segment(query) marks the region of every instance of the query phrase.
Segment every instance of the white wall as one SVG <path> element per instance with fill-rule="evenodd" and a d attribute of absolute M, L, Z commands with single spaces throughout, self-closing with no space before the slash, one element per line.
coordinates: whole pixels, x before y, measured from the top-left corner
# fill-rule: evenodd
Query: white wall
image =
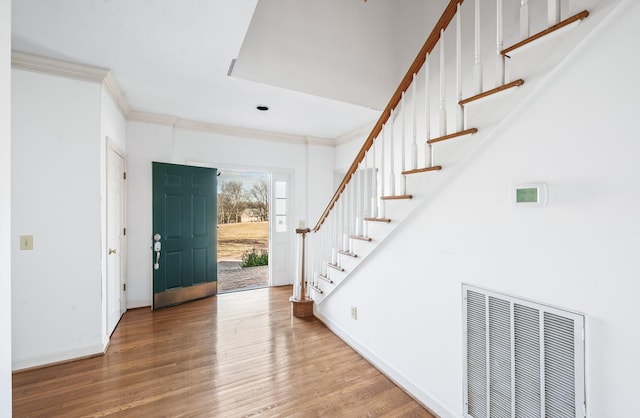
<path fill-rule="evenodd" d="M 150 305 L 152 297 L 151 243 L 152 231 L 152 161 L 166 162 L 179 164 L 202 163 L 221 168 L 243 168 L 264 171 L 284 170 L 292 173 L 292 186 L 291 190 L 293 227 L 297 225 L 297 221 L 315 219 L 323 209 L 317 209 L 329 200 L 332 190 L 330 181 L 324 171 L 333 168 L 333 154 L 331 148 L 299 142 L 260 139 L 247 136 L 243 137 L 220 133 L 185 129 L 139 122 L 129 122 L 127 136 L 128 164 L 128 204 L 127 303 L 129 308 Z M 292 283 L 295 266 L 292 262 L 290 277 L 283 278 L 273 277 L 275 285 Z M 290 259 L 294 259 L 295 244 Z"/>
<path fill-rule="evenodd" d="M 101 330 L 102 315 L 101 306 L 101 171 L 100 167 L 101 141 L 100 137 L 101 85 L 13 69 L 12 80 L 12 268 L 13 369 L 17 369 L 101 352 L 103 348 Z M 19 235 L 33 235 L 34 249 L 30 251 L 19 251 Z"/>
<path fill-rule="evenodd" d="M 3 196 L 0 200 L 0 416 L 5 417 L 11 416 L 12 406 L 11 361 L 11 236 L 11 115 L 10 101 L 11 93 L 11 60 L 10 56 L 11 46 L 11 0 L 0 0 L 0 91 L 6 92 L 0 96 L 0 196 Z"/>
<path fill-rule="evenodd" d="M 392 16 L 394 29 L 392 33 L 394 40 L 393 53 L 391 60 L 394 64 L 393 69 L 396 77 L 395 86 L 397 86 L 408 69 L 425 42 L 433 28 L 448 4 L 450 0 L 434 0 L 426 2 L 419 0 L 403 0 L 395 5 Z"/>
<path fill-rule="evenodd" d="M 329 147 L 322 145 L 316 145 L 308 144 L 306 154 L 306 165 L 308 184 L 305 188 L 306 197 L 308 204 L 306 217 L 300 218 L 307 221 L 308 227 L 313 227 L 325 209 L 335 190 L 333 178 L 334 147 Z"/>
<path fill-rule="evenodd" d="M 589 418 L 627 416 L 636 409 L 636 382 L 640 369 L 635 349 L 640 343 L 640 331 L 636 319 L 636 295 L 640 290 L 636 262 L 640 232 L 640 167 L 637 163 L 640 145 L 634 138 L 635 121 L 639 108 L 631 92 L 640 91 L 640 57 L 628 52 L 638 48 L 637 23 L 640 18 L 640 3 L 627 0 L 555 71 L 541 91 L 526 102 L 483 146 L 468 166 L 429 198 L 411 219 L 405 221 L 352 276 L 319 307 L 325 317 L 382 365 L 402 377 L 404 384 L 442 416 L 462 416 L 461 283 L 468 283 L 575 311 L 586 315 L 587 397 Z M 545 182 L 549 188 L 549 203 L 544 209 L 516 208 L 509 200 L 511 189 L 520 183 Z M 358 306 L 358 321 L 350 319 L 350 305 Z"/>

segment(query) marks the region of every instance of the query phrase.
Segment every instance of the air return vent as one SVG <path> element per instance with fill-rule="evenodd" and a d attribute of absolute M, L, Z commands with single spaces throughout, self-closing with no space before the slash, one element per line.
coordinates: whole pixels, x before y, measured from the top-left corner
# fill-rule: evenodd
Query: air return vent
<path fill-rule="evenodd" d="M 465 418 L 580 418 L 586 416 L 584 380 L 584 316 L 470 286 L 463 285 L 465 380 L 464 390 Z"/>

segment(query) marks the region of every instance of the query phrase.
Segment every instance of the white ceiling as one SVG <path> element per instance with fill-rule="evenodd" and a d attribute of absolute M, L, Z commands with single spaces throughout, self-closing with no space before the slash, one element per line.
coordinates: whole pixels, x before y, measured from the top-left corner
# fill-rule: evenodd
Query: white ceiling
<path fill-rule="evenodd" d="M 270 78 L 261 76 L 260 65 L 244 70 L 252 78 L 264 83 L 227 76 L 231 60 L 238 57 L 258 0 L 18 0 L 12 4 L 12 49 L 67 61 L 110 69 L 134 110 L 175 116 L 184 119 L 289 134 L 328 138 L 335 138 L 376 120 L 380 112 L 371 108 L 386 91 L 392 92 L 396 85 L 387 81 L 393 78 L 387 73 L 385 83 L 370 80 L 348 94 L 334 94 L 341 91 L 340 84 L 327 94 L 304 85 L 330 86 L 335 79 L 344 84 L 352 78 L 353 73 L 337 75 L 342 69 L 339 62 L 326 62 L 326 68 L 313 74 L 304 81 L 290 84 L 279 82 L 277 86 L 264 84 Z M 360 21 L 350 35 L 357 35 L 358 29 L 373 24 L 378 26 L 390 7 L 360 0 L 333 0 L 325 4 L 340 15 L 339 2 L 350 3 L 345 7 L 352 19 L 359 11 L 363 18 L 378 19 L 372 22 Z M 243 53 L 249 63 L 256 53 L 265 60 L 260 38 L 268 39 L 269 21 L 264 19 L 278 15 L 279 8 L 287 6 L 275 0 L 261 0 L 259 8 L 265 9 L 256 31 L 251 32 L 251 42 L 247 44 L 248 53 Z M 278 33 L 290 40 L 302 37 L 308 24 L 287 25 L 281 20 L 272 23 L 271 28 L 289 27 L 288 31 Z M 354 41 L 334 39 L 333 48 L 348 47 L 352 55 L 372 46 L 363 44 L 359 50 L 354 42 L 367 40 L 360 37 Z M 303 16 L 313 20 L 317 11 L 312 8 L 289 17 L 299 19 Z M 288 65 L 296 60 L 295 56 L 284 63 L 283 55 L 296 52 L 284 49 L 273 60 Z M 378 99 L 364 99 L 362 93 L 368 88 L 376 91 Z M 259 112 L 254 107 L 263 103 L 270 107 L 269 112 Z M 278 67 L 270 65 L 269 72 Z M 313 56 L 313 50 L 306 52 Z"/>

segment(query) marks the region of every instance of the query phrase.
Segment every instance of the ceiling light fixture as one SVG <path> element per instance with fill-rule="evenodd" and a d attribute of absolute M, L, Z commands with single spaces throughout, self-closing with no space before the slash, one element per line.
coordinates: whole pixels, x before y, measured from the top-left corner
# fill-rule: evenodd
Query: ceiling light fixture
<path fill-rule="evenodd" d="M 269 109 L 269 107 L 265 105 L 257 105 L 256 108 L 257 110 L 262 111 L 268 111 Z"/>

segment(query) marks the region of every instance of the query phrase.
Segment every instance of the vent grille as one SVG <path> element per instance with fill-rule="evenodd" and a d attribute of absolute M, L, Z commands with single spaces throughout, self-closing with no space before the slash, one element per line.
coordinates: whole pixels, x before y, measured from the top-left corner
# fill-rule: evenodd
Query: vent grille
<path fill-rule="evenodd" d="M 475 418 L 487 418 L 487 413 L 486 409 L 487 401 L 486 381 L 487 377 L 486 352 L 486 318 L 485 299 L 484 295 L 470 291 L 467 297 L 467 357 L 469 360 L 468 365 L 467 376 L 469 396 L 468 408 L 469 414 Z"/>
<path fill-rule="evenodd" d="M 584 324 L 584 316 L 468 286 L 463 286 L 464 323 L 466 327 L 465 350 L 465 407 L 466 417 L 477 418 L 574 418 L 585 416 L 584 375 L 584 343 L 582 339 Z"/>

